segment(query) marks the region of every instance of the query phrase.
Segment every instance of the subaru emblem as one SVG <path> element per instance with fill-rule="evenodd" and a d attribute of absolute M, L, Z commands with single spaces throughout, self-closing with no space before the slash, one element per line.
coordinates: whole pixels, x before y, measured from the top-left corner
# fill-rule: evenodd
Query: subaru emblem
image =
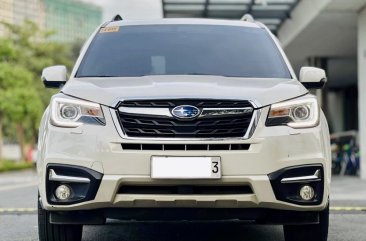
<path fill-rule="evenodd" d="M 200 111 L 197 107 L 188 105 L 182 105 L 175 107 L 172 111 L 172 115 L 177 118 L 182 119 L 191 119 L 196 117 L 200 115 Z"/>

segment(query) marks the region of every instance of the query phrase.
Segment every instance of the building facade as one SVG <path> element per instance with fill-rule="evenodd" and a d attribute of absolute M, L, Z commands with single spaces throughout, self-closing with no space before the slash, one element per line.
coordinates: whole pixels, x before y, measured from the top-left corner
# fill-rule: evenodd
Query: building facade
<path fill-rule="evenodd" d="M 55 31 L 54 33 L 50 38 L 50 40 L 60 42 L 72 42 L 85 40 L 95 29 L 102 21 L 103 13 L 101 7 L 97 6 L 77 0 L 0 0 L 0 21 L 2 21 L 13 24 L 20 24 L 27 20 L 29 20 L 37 24 L 41 30 Z M 6 29 L 2 26 L 0 26 L 0 36 L 6 35 Z"/>
<path fill-rule="evenodd" d="M 56 34 L 51 37 L 51 40 L 62 42 L 70 42 L 74 41 L 83 40 L 91 34 L 95 29 L 102 21 L 102 10 L 100 7 L 87 3 L 81 1 L 71 0 L 42 0 L 45 8 L 45 26 L 47 30 L 54 30 Z"/>
<path fill-rule="evenodd" d="M 360 173 L 362 178 L 366 180 L 366 119 L 366 0 L 272 0 L 252 1 L 248 0 L 238 1 L 215 1 L 163 0 L 164 17 L 199 17 L 239 19 L 242 14 L 247 13 L 252 14 L 254 18 L 266 24 L 279 39 L 296 72 L 299 73 L 301 66 L 316 66 L 326 70 L 328 77 L 328 81 L 325 89 L 315 91 L 321 105 L 328 120 L 331 133 L 337 138 L 341 136 L 356 139 L 346 140 L 350 146 L 358 143 L 360 152 Z"/>
<path fill-rule="evenodd" d="M 20 24 L 27 20 L 31 21 L 35 23 L 42 29 L 44 29 L 44 25 L 45 15 L 43 4 L 40 0 L 0 0 L 0 21 L 12 24 Z M 0 36 L 6 35 L 6 28 L 0 24 Z"/>
<path fill-rule="evenodd" d="M 44 27 L 44 15 L 45 17 L 44 8 L 42 2 L 39 0 L 12 0 L 13 4 L 12 8 L 13 12 L 13 16 L 12 23 L 15 24 L 22 24 L 25 20 L 29 20 L 34 22 L 43 29 Z"/>
<path fill-rule="evenodd" d="M 0 0 L 0 22 L 7 22 L 12 23 L 13 21 L 13 0 Z M 3 36 L 5 33 L 6 29 L 0 23 L 0 36 Z"/>

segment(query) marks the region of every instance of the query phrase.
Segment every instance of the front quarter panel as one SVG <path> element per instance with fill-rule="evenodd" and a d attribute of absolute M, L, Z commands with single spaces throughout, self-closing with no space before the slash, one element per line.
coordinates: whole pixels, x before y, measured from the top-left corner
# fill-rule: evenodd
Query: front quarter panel
<path fill-rule="evenodd" d="M 332 160 L 331 155 L 330 136 L 328 123 L 324 114 L 322 110 L 321 112 L 320 117 L 320 124 L 322 128 L 321 131 L 322 131 L 322 135 L 324 147 L 323 148 L 325 153 L 323 154 L 326 156 L 327 164 L 327 183 L 328 188 L 330 188 L 329 186 L 331 182 L 331 172 Z"/>
<path fill-rule="evenodd" d="M 37 152 L 37 162 L 36 160 L 38 179 L 38 188 L 39 193 L 41 196 L 45 196 L 45 189 L 43 184 L 44 180 L 43 175 L 44 177 L 44 170 L 43 165 L 44 167 L 44 162 L 46 146 L 46 137 L 48 134 L 48 125 L 50 118 L 50 106 L 48 106 L 44 112 L 43 116 L 42 117 L 39 129 L 38 145 Z"/>

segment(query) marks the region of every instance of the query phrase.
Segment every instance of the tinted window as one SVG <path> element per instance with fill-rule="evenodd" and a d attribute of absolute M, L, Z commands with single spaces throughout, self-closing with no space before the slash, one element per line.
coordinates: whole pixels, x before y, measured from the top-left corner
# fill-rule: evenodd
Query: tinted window
<path fill-rule="evenodd" d="M 195 25 L 141 25 L 139 26 L 121 26 L 117 32 L 98 33 L 88 51 L 77 73 L 77 77 L 100 77 L 104 76 L 119 77 L 125 77 L 151 75 L 185 75 L 190 74 L 241 77 L 272 78 L 291 78 L 289 72 L 276 46 L 265 30 L 258 28 L 231 26 Z"/>

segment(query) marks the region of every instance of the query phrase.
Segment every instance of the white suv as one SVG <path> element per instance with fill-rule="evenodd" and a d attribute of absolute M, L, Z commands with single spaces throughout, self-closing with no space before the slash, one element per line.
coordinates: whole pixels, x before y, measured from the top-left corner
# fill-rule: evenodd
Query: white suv
<path fill-rule="evenodd" d="M 285 241 L 327 241 L 329 213 L 329 191 L 331 162 L 328 125 L 315 97 L 307 89 L 322 87 L 326 80 L 325 71 L 315 68 L 303 67 L 298 80 L 277 40 L 263 24 L 249 20 L 243 21 L 181 19 L 148 21 L 124 21 L 117 18 L 100 26 L 86 43 L 67 83 L 65 66 L 46 67 L 42 78 L 46 87 L 62 87 L 61 91 L 53 96 L 50 104 L 43 116 L 39 136 L 38 165 L 39 185 L 39 240 L 81 240 L 83 225 L 104 224 L 108 218 L 145 221 L 150 220 L 164 221 L 181 220 L 199 221 L 232 220 L 284 225 Z"/>

